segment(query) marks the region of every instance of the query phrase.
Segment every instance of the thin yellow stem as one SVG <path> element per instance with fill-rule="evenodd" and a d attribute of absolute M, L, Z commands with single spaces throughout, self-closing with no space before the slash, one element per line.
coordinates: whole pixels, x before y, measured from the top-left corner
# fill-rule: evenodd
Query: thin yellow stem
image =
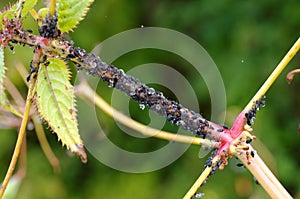
<path fill-rule="evenodd" d="M 208 140 L 190 136 L 180 135 L 163 131 L 149 127 L 133 120 L 125 115 L 119 112 L 113 108 L 107 103 L 98 95 L 94 92 L 86 82 L 82 81 L 77 87 L 76 94 L 83 98 L 95 103 L 96 105 L 106 113 L 112 117 L 117 121 L 130 128 L 147 136 L 151 136 L 162 139 L 186 143 L 199 145 L 200 144 L 208 146 L 217 147 L 217 143 L 213 141 Z"/>
<path fill-rule="evenodd" d="M 35 10 L 36 9 L 32 9 L 29 11 L 31 15 L 34 19 L 34 20 L 38 20 L 39 19 L 39 15 L 38 14 Z"/>
<path fill-rule="evenodd" d="M 212 166 L 210 167 L 206 167 L 205 169 L 198 178 L 193 185 L 186 194 L 183 198 L 184 199 L 191 199 L 195 194 L 198 190 L 199 188 L 207 178 L 211 172 L 213 167 Z M 215 156 L 212 161 L 213 165 L 217 164 L 216 163 L 219 159 L 219 157 L 217 156 Z"/>
<path fill-rule="evenodd" d="M 32 99 L 33 94 L 32 93 L 34 89 L 35 84 L 35 80 L 33 80 L 31 84 L 29 89 L 25 107 L 25 112 L 24 110 L 23 118 L 20 129 L 19 131 L 17 140 L 13 155 L 7 172 L 1 187 L 0 192 L 0 197 L 1 199 L 6 189 L 10 179 L 12 176 L 20 153 L 21 147 L 22 149 L 22 144 L 26 130 L 26 128 L 29 116 L 32 100 Z"/>
<path fill-rule="evenodd" d="M 50 16 L 53 16 L 56 10 L 56 0 L 50 0 L 49 11 Z"/>
<path fill-rule="evenodd" d="M 20 180 L 22 180 L 26 174 L 27 164 L 27 150 L 26 135 L 23 140 L 22 146 L 19 157 L 18 166 L 18 170 L 15 175 L 19 177 Z"/>
<path fill-rule="evenodd" d="M 43 126 L 42 126 L 39 118 L 37 115 L 33 115 L 32 118 L 32 120 L 34 124 L 37 137 L 40 143 L 42 149 L 53 169 L 55 173 L 59 173 L 60 171 L 60 166 L 58 158 L 56 157 L 51 148 L 47 140 L 44 130 Z"/>
<path fill-rule="evenodd" d="M 287 53 L 268 78 L 262 86 L 255 95 L 250 101 L 244 109 L 244 111 L 247 111 L 251 109 L 255 101 L 261 99 L 277 78 L 282 71 L 295 55 L 299 50 L 300 46 L 300 37 L 299 37 L 292 47 Z"/>

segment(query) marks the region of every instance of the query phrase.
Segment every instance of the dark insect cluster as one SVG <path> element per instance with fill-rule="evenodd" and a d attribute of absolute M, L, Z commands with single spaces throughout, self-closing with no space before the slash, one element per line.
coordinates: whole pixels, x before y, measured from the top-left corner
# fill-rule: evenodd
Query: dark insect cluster
<path fill-rule="evenodd" d="M 198 135 L 202 138 L 206 138 L 209 132 L 215 130 L 210 128 L 209 122 L 203 118 L 200 114 L 183 107 L 181 104 L 175 101 L 167 99 L 162 93 L 153 89 L 142 83 L 137 79 L 129 75 L 125 74 L 123 70 L 117 68 L 111 64 L 107 64 L 104 62 L 97 56 L 92 53 L 87 53 L 85 50 L 78 47 L 69 46 L 65 59 L 72 61 L 76 66 L 77 64 L 79 70 L 84 69 L 88 73 L 94 76 L 101 77 L 102 80 L 108 82 L 108 87 L 114 87 L 126 93 L 130 97 L 134 100 L 138 102 L 142 106 L 149 106 L 153 110 L 159 114 L 165 116 L 167 120 L 174 124 L 182 127 L 183 129 L 191 131 Z"/>
<path fill-rule="evenodd" d="M 11 49 L 10 50 L 14 52 L 14 44 L 19 44 L 23 46 L 27 45 L 32 46 L 35 41 L 32 34 L 32 30 L 28 29 L 29 30 L 24 30 L 21 22 L 19 18 L 12 19 L 8 19 L 4 16 L 2 19 L 3 28 L 0 32 L 0 44 L 4 45 L 4 47 L 7 46 Z M 13 38 L 18 38 L 18 40 L 17 40 Z"/>
<path fill-rule="evenodd" d="M 218 149 L 214 149 L 209 157 L 206 161 L 204 167 L 204 168 L 208 167 L 212 167 L 212 170 L 201 186 L 206 184 L 207 181 L 209 177 L 213 175 L 218 170 L 222 163 L 222 160 L 219 160 L 216 164 L 215 166 L 212 161 L 215 156 L 216 156 Z"/>
<path fill-rule="evenodd" d="M 260 100 L 256 100 L 252 107 L 251 111 L 250 109 L 246 114 L 245 112 L 245 117 L 247 121 L 246 121 L 249 126 L 253 125 L 254 123 L 254 121 L 256 117 L 256 112 L 261 109 L 260 108 L 265 106 L 265 98 L 267 97 L 263 96 Z"/>
<path fill-rule="evenodd" d="M 60 37 L 61 33 L 61 32 L 57 27 L 57 22 L 58 20 L 56 12 L 53 16 L 49 14 L 46 15 L 42 22 L 42 24 L 38 29 L 40 36 L 47 38 L 56 38 Z"/>

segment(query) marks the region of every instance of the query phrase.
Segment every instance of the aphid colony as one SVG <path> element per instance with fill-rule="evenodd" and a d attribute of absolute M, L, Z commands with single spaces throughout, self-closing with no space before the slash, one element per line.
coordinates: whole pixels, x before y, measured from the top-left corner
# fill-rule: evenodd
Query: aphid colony
<path fill-rule="evenodd" d="M 61 33 L 61 32 L 57 27 L 57 22 L 58 20 L 56 12 L 52 17 L 50 14 L 47 14 L 43 20 L 42 19 L 42 23 L 40 27 L 38 27 L 38 29 L 40 36 L 47 38 L 56 38 L 60 37 Z"/>
<path fill-rule="evenodd" d="M 90 74 L 94 76 L 101 77 L 102 80 L 108 82 L 108 87 L 114 87 L 126 93 L 130 97 L 144 107 L 145 106 L 149 106 L 154 111 L 161 115 L 165 116 L 167 120 L 174 124 L 182 127 L 183 129 L 191 131 L 203 138 L 213 139 L 214 140 L 219 137 L 215 135 L 223 132 L 224 127 L 214 125 L 214 128 L 210 122 L 204 119 L 200 114 L 183 107 L 183 106 L 175 101 L 167 99 L 162 93 L 153 89 L 142 83 L 137 79 L 129 75 L 125 74 L 123 70 L 115 67 L 114 65 L 105 63 L 97 56 L 92 53 L 87 53 L 85 50 L 78 47 L 69 46 L 65 51 L 66 55 L 66 60 L 72 61 L 80 70 L 84 69 Z"/>
<path fill-rule="evenodd" d="M 214 164 L 212 160 L 213 160 L 213 158 L 217 155 L 218 149 L 214 149 L 208 158 L 205 163 L 204 168 L 208 167 L 212 167 L 212 170 L 211 171 L 201 186 L 205 185 L 210 176 L 212 176 L 219 168 L 222 164 L 223 163 L 222 160 L 217 161 L 215 164 Z"/>
<path fill-rule="evenodd" d="M 17 43 L 21 43 L 35 46 L 35 57 L 31 65 L 31 73 L 37 72 L 38 64 L 45 62 L 47 62 L 47 57 L 57 56 L 67 61 L 72 61 L 78 68 L 78 70 L 84 70 L 91 75 L 99 77 L 104 81 L 108 82 L 108 87 L 114 87 L 124 92 L 134 100 L 138 101 L 139 105 L 148 106 L 157 113 L 164 116 L 173 124 L 177 125 L 198 135 L 202 138 L 207 138 L 211 140 L 218 141 L 225 128 L 210 122 L 203 118 L 200 114 L 183 107 L 182 105 L 172 100 L 167 99 L 162 93 L 155 90 L 142 83 L 137 79 L 129 75 L 125 74 L 123 70 L 117 68 L 102 61 L 99 57 L 92 53 L 87 53 L 85 50 L 78 47 L 74 47 L 72 41 L 68 41 L 60 37 L 60 32 L 57 28 L 57 16 L 55 13 L 53 16 L 47 15 L 39 28 L 40 37 L 29 33 L 32 31 L 23 31 L 21 22 L 17 20 L 5 24 L 8 30 L 4 33 L 0 32 L 0 40 L 2 37 L 6 44 L 10 41 Z M 42 56 L 46 59 L 39 60 Z"/>
<path fill-rule="evenodd" d="M 256 111 L 260 110 L 260 108 L 265 106 L 265 98 L 267 97 L 263 96 L 260 100 L 256 100 L 253 104 L 251 111 L 250 109 L 246 114 L 245 112 L 245 116 L 247 124 L 248 125 L 250 126 L 254 124 L 254 121 L 256 117 Z"/>

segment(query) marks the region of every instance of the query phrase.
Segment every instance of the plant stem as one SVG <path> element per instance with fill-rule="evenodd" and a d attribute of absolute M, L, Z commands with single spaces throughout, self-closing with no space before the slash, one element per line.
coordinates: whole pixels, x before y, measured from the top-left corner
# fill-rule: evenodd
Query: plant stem
<path fill-rule="evenodd" d="M 20 180 L 20 181 L 25 177 L 27 168 L 27 148 L 26 137 L 24 137 L 22 144 L 22 146 L 19 157 L 18 166 L 18 172 L 17 170 L 15 174 Z"/>
<path fill-rule="evenodd" d="M 148 106 L 152 110 L 158 114 L 167 118 L 171 123 L 181 127 L 182 129 L 191 131 L 193 133 L 198 135 L 202 138 L 206 138 L 218 142 L 223 139 L 224 140 L 228 139 L 229 135 L 229 131 L 222 126 L 214 123 L 203 118 L 200 114 L 188 109 L 184 107 L 176 101 L 167 99 L 162 93 L 144 84 L 139 80 L 129 75 L 125 74 L 123 70 L 102 61 L 99 57 L 92 53 L 88 53 L 83 49 L 73 46 L 73 43 L 65 40 L 55 40 L 51 41 L 50 39 L 40 36 L 36 36 L 25 31 L 26 32 L 18 30 L 18 34 L 4 35 L 0 33 L 6 39 L 5 42 L 12 40 L 32 46 L 38 46 L 44 55 L 52 57 L 53 56 L 58 56 L 62 59 L 72 61 L 79 69 L 83 69 L 91 75 L 98 77 L 107 82 L 109 87 L 114 87 L 120 90 L 133 99 L 142 105 Z M 10 31 L 14 32 L 14 28 Z"/>
<path fill-rule="evenodd" d="M 22 147 L 22 143 L 26 132 L 26 128 L 29 116 L 32 100 L 33 95 L 32 94 L 35 84 L 35 80 L 32 80 L 32 82 L 29 89 L 26 102 L 25 109 L 23 116 L 23 118 L 20 129 L 19 131 L 17 140 L 13 155 L 7 172 L 1 187 L 0 192 L 0 197 L 1 199 L 6 189 L 10 179 L 12 176 Z"/>
<path fill-rule="evenodd" d="M 250 101 L 244 109 L 245 112 L 249 111 L 252 107 L 254 102 L 257 100 L 261 99 L 277 78 L 282 71 L 286 66 L 299 50 L 300 46 L 300 37 L 299 37 L 292 47 L 287 53 L 268 78 L 262 86 L 255 95 Z"/>
<path fill-rule="evenodd" d="M 42 149 L 45 155 L 52 167 L 55 173 L 59 173 L 60 171 L 60 166 L 59 161 L 53 152 L 48 142 L 42 125 L 41 124 L 39 117 L 36 114 L 32 116 L 32 121 L 33 121 L 37 137 L 40 143 Z"/>
<path fill-rule="evenodd" d="M 282 198 L 289 199 L 293 198 L 290 195 L 280 183 L 278 180 L 265 164 L 261 159 L 257 153 L 255 153 L 254 157 L 250 159 L 248 159 L 246 155 L 244 153 L 238 152 L 235 154 L 237 158 L 238 157 L 249 170 L 253 175 L 259 183 L 264 188 L 271 198 Z M 250 144 L 249 147 L 249 151 L 254 151 L 254 150 Z"/>
<path fill-rule="evenodd" d="M 191 199 L 197 192 L 199 188 L 204 182 L 208 177 L 211 172 L 212 172 L 212 168 L 214 167 L 211 166 L 209 167 L 207 166 L 198 178 L 193 185 L 186 194 L 183 198 L 184 199 Z M 216 163 L 219 159 L 219 157 L 217 156 L 215 156 L 212 161 L 214 165 L 215 163 L 216 165 Z"/>
<path fill-rule="evenodd" d="M 53 16 L 56 10 L 56 0 L 50 0 L 49 6 L 50 5 L 49 9 L 49 13 L 52 17 Z"/>
<path fill-rule="evenodd" d="M 100 96 L 95 93 L 85 81 L 82 81 L 76 88 L 76 94 L 80 97 L 88 100 L 92 102 L 95 102 L 96 105 L 106 113 L 112 117 L 117 121 L 130 128 L 147 136 L 152 136 L 154 137 L 171 141 L 175 141 L 180 142 L 191 144 L 195 144 L 199 145 L 199 144 L 207 146 L 218 147 L 218 143 L 216 142 L 205 139 L 195 137 L 176 134 L 158 130 L 147 126 L 135 121 L 123 114 L 116 110 L 103 100 Z"/>

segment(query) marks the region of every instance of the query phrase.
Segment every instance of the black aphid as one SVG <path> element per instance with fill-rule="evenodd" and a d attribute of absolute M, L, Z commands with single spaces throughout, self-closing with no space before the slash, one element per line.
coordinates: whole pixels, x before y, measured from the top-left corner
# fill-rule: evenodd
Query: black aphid
<path fill-rule="evenodd" d="M 245 116 L 247 124 L 248 125 L 250 126 L 254 124 L 254 121 L 256 117 L 256 112 L 261 109 L 260 108 L 265 106 L 265 96 L 263 96 L 260 100 L 256 100 L 252 107 L 253 108 L 246 113 L 245 112 Z"/>
<path fill-rule="evenodd" d="M 249 144 L 253 141 L 252 140 L 251 138 L 247 138 L 246 141 L 247 144 Z"/>
<path fill-rule="evenodd" d="M 47 14 L 43 20 L 42 25 L 39 27 L 38 28 L 39 33 L 42 37 L 49 38 L 56 38 L 60 37 L 61 33 L 61 32 L 57 27 L 57 22 L 58 20 L 56 12 L 53 16 Z"/>
<path fill-rule="evenodd" d="M 253 151 L 250 152 L 250 153 L 253 158 L 255 156 L 255 152 Z"/>
<path fill-rule="evenodd" d="M 245 166 L 244 165 L 243 163 L 237 163 L 236 166 L 241 167 Z"/>

